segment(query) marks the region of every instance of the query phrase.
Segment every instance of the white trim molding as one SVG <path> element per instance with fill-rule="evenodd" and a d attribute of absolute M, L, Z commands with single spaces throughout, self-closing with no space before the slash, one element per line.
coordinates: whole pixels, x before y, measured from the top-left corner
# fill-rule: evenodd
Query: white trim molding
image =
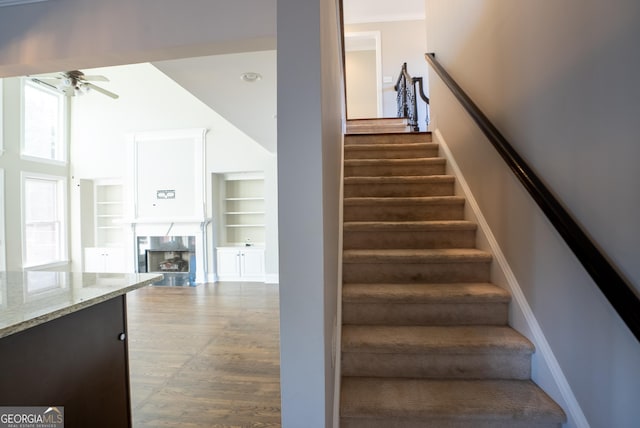
<path fill-rule="evenodd" d="M 436 129 L 433 134 L 435 142 L 439 143 L 440 155 L 446 158 L 448 167 L 456 178 L 456 191 L 466 198 L 467 213 L 478 226 L 478 241 L 480 247 L 486 247 L 491 252 L 496 263 L 492 271 L 492 279 L 500 285 L 505 285 L 512 294 L 512 318 L 510 324 L 534 343 L 536 351 L 540 358 L 536 358 L 532 361 L 533 369 L 533 380 L 538 384 L 563 407 L 568 417 L 567 427 L 590 428 L 589 424 L 531 308 L 516 277 L 480 209 L 479 205 L 475 199 L 440 130 Z M 545 373 L 549 374 L 551 378 L 545 377 Z M 500 276 L 498 282 L 494 276 Z"/>

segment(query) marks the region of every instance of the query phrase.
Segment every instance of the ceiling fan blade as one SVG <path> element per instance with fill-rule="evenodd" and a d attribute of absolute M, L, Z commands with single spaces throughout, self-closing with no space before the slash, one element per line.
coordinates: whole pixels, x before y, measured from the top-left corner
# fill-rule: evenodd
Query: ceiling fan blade
<path fill-rule="evenodd" d="M 89 81 L 96 81 L 109 82 L 109 80 L 107 77 L 100 75 L 84 75 L 83 77 L 82 75 L 82 80 Z"/>
<path fill-rule="evenodd" d="M 58 90 L 57 86 L 47 82 L 40 78 L 32 77 L 30 77 L 30 80 L 38 84 L 49 87 L 50 88 L 56 90 Z"/>
<path fill-rule="evenodd" d="M 64 75 L 60 73 L 47 73 L 43 74 L 39 74 L 30 76 L 30 77 L 34 77 L 40 79 L 60 79 L 64 77 Z"/>
<path fill-rule="evenodd" d="M 85 83 L 85 85 L 92 89 L 102 93 L 114 99 L 118 99 L 119 97 L 118 95 L 105 89 L 88 82 Z"/>

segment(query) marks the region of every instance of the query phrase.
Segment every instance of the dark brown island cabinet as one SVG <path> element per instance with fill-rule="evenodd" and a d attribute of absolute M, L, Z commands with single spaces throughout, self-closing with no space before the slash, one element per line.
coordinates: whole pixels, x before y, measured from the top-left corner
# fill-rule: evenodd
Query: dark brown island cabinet
<path fill-rule="evenodd" d="M 26 271 L 22 272 L 0 272 L 0 406 L 40 406 L 64 408 L 64 428 L 132 427 L 127 340 L 126 293 L 161 279 L 155 274 L 112 274 L 61 272 Z"/>

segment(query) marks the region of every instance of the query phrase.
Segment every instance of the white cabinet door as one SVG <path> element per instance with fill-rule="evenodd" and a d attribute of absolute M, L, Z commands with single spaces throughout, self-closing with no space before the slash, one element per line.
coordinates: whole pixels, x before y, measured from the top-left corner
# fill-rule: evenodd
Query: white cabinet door
<path fill-rule="evenodd" d="M 84 272 L 104 272 L 104 258 L 102 248 L 96 247 L 87 247 L 85 249 Z"/>
<path fill-rule="evenodd" d="M 217 247 L 217 271 L 218 279 L 222 281 L 264 281 L 265 274 L 264 263 L 264 249 L 258 248 L 219 247 Z"/>
<path fill-rule="evenodd" d="M 121 248 L 95 247 L 87 247 L 85 250 L 85 272 L 92 272 L 96 273 L 100 272 L 105 273 L 122 273 L 126 272 L 125 251 Z"/>
<path fill-rule="evenodd" d="M 234 279 L 240 277 L 240 255 L 237 249 L 231 248 L 217 248 L 217 275 L 220 280 L 225 280 Z"/>
<path fill-rule="evenodd" d="M 112 273 L 122 273 L 126 272 L 125 252 L 123 248 L 105 248 L 105 272 Z"/>
<path fill-rule="evenodd" d="M 265 272 L 264 265 L 264 251 L 261 249 L 245 249 L 240 251 L 241 255 L 241 272 L 243 279 L 264 281 Z"/>

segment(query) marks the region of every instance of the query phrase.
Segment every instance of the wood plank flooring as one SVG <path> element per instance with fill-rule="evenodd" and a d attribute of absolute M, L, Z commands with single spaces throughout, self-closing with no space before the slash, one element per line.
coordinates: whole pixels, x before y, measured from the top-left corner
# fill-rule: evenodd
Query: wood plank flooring
<path fill-rule="evenodd" d="M 133 420 L 135 428 L 158 427 L 280 427 L 279 350 L 279 314 L 277 285 L 257 283 L 217 283 L 200 285 L 196 287 L 147 287 L 128 294 L 128 321 Z"/>

